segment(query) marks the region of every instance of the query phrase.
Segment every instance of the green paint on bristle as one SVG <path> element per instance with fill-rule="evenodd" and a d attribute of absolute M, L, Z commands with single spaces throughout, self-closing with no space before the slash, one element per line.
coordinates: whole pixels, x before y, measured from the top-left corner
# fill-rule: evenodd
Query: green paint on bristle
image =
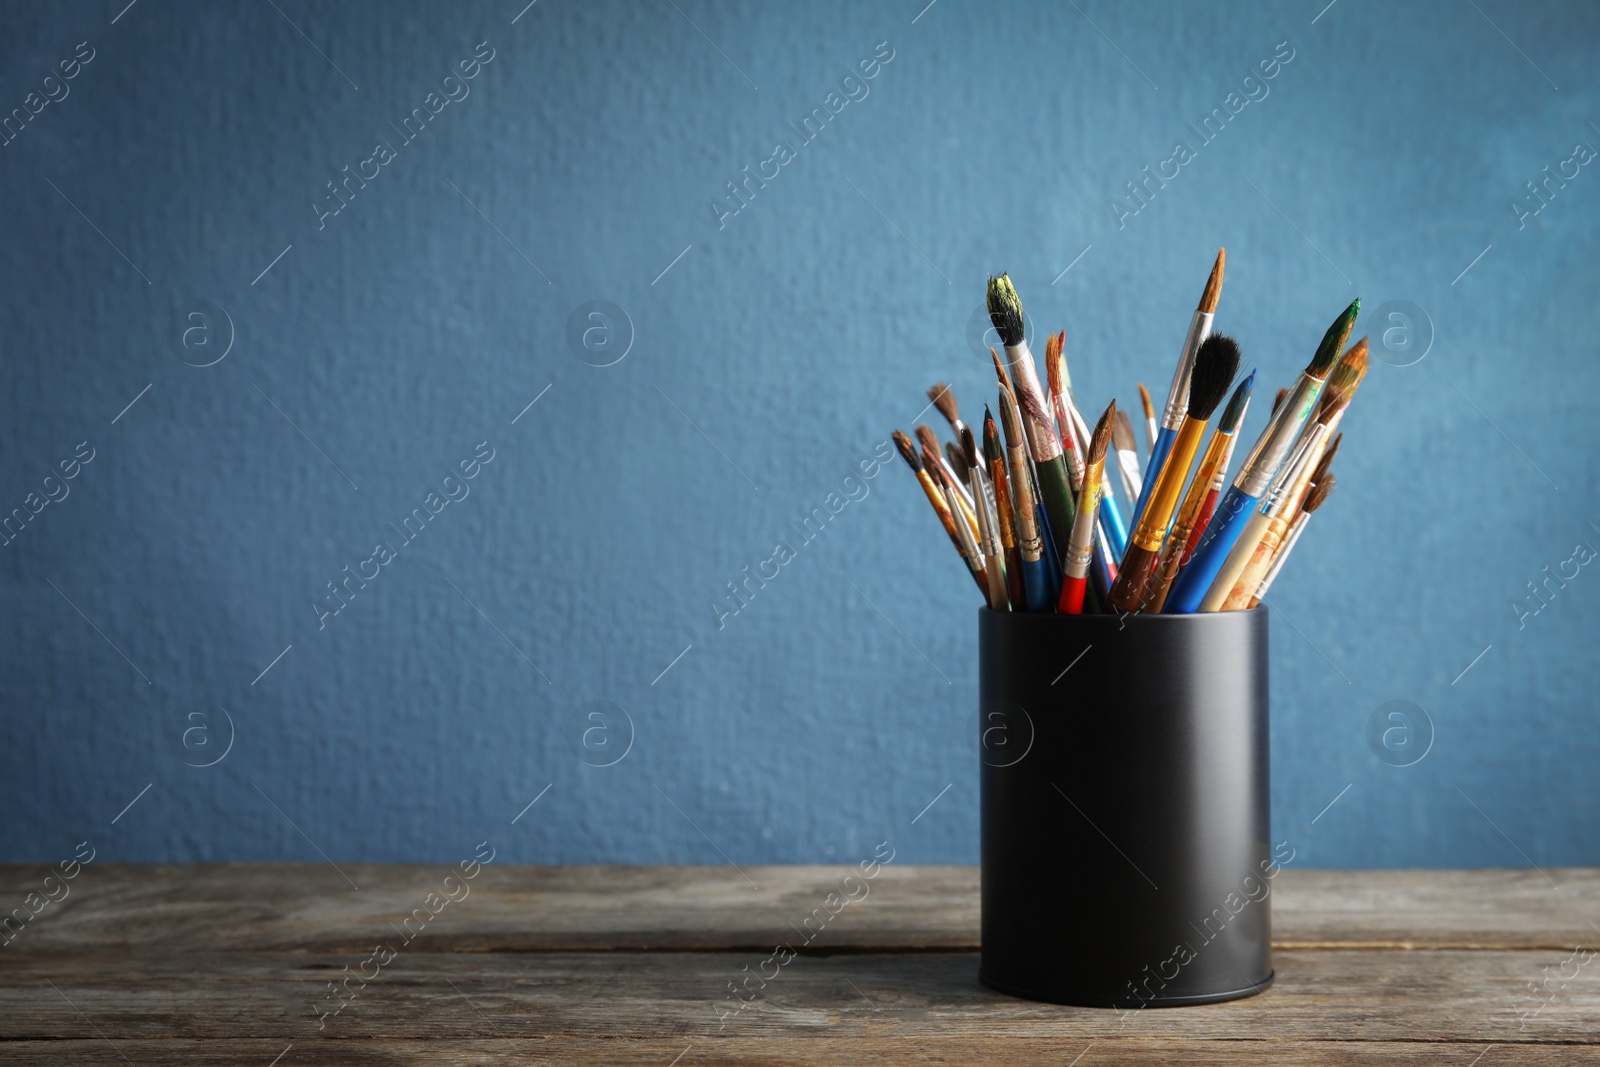
<path fill-rule="evenodd" d="M 1218 424 L 1219 431 L 1230 434 L 1236 433 L 1241 422 L 1247 405 L 1253 393 L 1253 384 L 1256 372 L 1253 368 L 1250 373 L 1238 386 L 1229 401 Z"/>
<path fill-rule="evenodd" d="M 998 276 L 991 276 L 988 283 L 987 307 L 992 323 L 999 334 L 1003 345 L 1012 347 L 1021 343 L 1024 336 L 1024 318 L 1020 298 L 1005 272 Z"/>
<path fill-rule="evenodd" d="M 1326 379 L 1343 350 L 1346 342 L 1359 316 L 1361 298 L 1357 297 L 1334 323 L 1328 329 L 1308 369 L 1317 378 Z"/>

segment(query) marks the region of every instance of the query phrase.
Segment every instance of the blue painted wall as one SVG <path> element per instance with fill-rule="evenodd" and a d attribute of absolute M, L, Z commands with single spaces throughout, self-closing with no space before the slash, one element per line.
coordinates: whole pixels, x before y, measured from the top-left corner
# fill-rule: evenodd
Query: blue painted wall
<path fill-rule="evenodd" d="M 853 861 L 887 838 L 906 862 L 976 861 L 975 596 L 898 459 L 879 470 L 889 429 L 915 421 L 928 383 L 946 377 L 975 414 L 991 379 L 968 334 L 989 271 L 1010 270 L 1040 331 L 1064 326 L 1080 395 L 1129 401 L 1140 378 L 1161 390 L 1215 248 L 1230 250 L 1221 318 L 1272 387 L 1291 378 L 1338 309 L 1359 293 L 1382 355 L 1346 425 L 1341 486 L 1274 594 L 1274 829 L 1306 865 L 1556 865 L 1600 862 L 1596 637 L 1600 582 L 1574 546 L 1600 544 L 1593 421 L 1600 168 L 1575 159 L 1600 147 L 1595 8 L 1586 5 L 1295 3 L 1073 5 L 656 3 L 217 5 L 111 1 L 18 8 L 0 42 L 0 192 L 7 206 L 0 274 L 0 508 L 40 508 L 0 552 L 4 647 L 0 859 L 58 861 L 84 838 L 118 860 L 455 860 L 486 837 L 512 862 Z M 724 594 L 833 492 L 839 512 L 736 614 Z M 1183 141 L 1194 157 L 1134 202 L 1124 188 Z M 808 144 L 787 124 L 839 109 Z M 1216 108 L 1229 120 L 1208 143 L 1191 128 Z M 1372 718 L 1390 700 L 1416 705 L 1405 721 Z"/>

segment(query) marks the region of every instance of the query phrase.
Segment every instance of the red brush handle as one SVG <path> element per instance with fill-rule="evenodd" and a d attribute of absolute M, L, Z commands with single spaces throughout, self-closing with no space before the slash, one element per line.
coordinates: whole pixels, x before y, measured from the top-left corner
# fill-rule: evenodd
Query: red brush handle
<path fill-rule="evenodd" d="M 1059 614 L 1082 614 L 1085 598 L 1087 579 L 1083 577 L 1074 578 L 1070 576 L 1064 579 L 1057 609 Z"/>

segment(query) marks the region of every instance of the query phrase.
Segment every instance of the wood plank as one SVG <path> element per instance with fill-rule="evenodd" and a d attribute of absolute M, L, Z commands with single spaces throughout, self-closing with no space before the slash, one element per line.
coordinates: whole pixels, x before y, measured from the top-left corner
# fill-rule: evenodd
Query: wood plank
<path fill-rule="evenodd" d="M 1060 1067 L 1077 1062 L 1080 1067 L 1145 1067 L 1157 1063 L 1182 1063 L 1187 1067 L 1414 1067 L 1591 1067 L 1600 1063 L 1600 1048 L 1565 1045 L 1480 1045 L 1443 1042 L 1330 1042 L 1227 1040 L 1175 1041 L 1133 1037 L 1106 1038 L 1088 1042 L 1048 1038 L 967 1040 L 917 1033 L 914 1047 L 892 1031 L 865 1042 L 858 1036 L 817 1035 L 802 1042 L 775 1042 L 767 1038 L 739 1038 L 701 1042 L 679 1042 L 651 1039 L 516 1038 L 508 1039 L 327 1041 L 300 1043 L 236 1040 L 117 1041 L 115 1049 L 103 1041 L 10 1042 L 3 1049 L 8 1067 L 126 1067 L 130 1061 L 142 1067 L 267 1067 L 281 1054 L 274 1067 L 499 1067 L 503 1065 L 615 1064 L 621 1067 L 795 1067 L 820 1063 L 851 1067 L 893 1067 L 897 1065 Z"/>
<path fill-rule="evenodd" d="M 441 886 L 448 866 L 346 865 L 357 891 L 327 864 L 253 864 L 137 866 L 94 863 L 82 870 L 63 903 L 48 905 L 4 950 L 7 954 L 161 944 L 172 950 L 291 949 L 354 951 L 392 933 L 391 928 Z M 435 951 L 613 951 L 758 950 L 783 938 L 855 869 L 847 867 L 746 867 L 755 889 L 729 867 L 488 867 L 471 884 L 469 897 L 445 909 L 451 920 L 430 931 Z M 1570 949 L 1579 944 L 1600 945 L 1600 869 L 1319 871 L 1288 868 L 1274 882 L 1274 937 L 1281 947 Z M 978 880 L 976 867 L 888 866 L 869 883 L 868 897 L 846 908 L 813 943 L 822 952 L 973 950 L 978 947 Z M 17 907 L 50 868 L 0 866 L 0 903 Z"/>
<path fill-rule="evenodd" d="M 326 983 L 357 971 L 364 955 L 245 951 L 143 955 L 120 952 L 0 955 L 0 1049 L 20 1041 L 71 1040 L 247 1039 L 332 1046 L 383 1039 L 534 1038 L 695 1043 L 748 1039 L 796 1049 L 813 1040 L 940 1037 L 952 1049 L 994 1042 L 1081 1049 L 1090 1040 L 1351 1042 L 1442 1041 L 1475 1046 L 1600 1042 L 1600 960 L 1581 967 L 1535 1016 L 1528 985 L 1556 972 L 1565 954 L 1542 951 L 1291 951 L 1276 953 L 1277 984 L 1260 996 L 1223 1004 L 1122 1013 L 1035 1003 L 998 995 L 977 984 L 977 957 L 969 953 L 868 954 L 796 958 L 778 971 L 748 1008 L 728 1014 L 727 982 L 759 970 L 760 955 L 713 953 L 432 953 L 411 947 L 364 987 L 352 981 L 353 1001 L 319 1030 L 312 1000 L 331 1006 Z"/>

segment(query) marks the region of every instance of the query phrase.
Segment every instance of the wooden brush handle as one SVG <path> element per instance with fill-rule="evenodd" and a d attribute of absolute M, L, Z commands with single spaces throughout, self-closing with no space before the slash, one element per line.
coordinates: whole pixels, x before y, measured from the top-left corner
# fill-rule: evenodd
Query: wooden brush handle
<path fill-rule="evenodd" d="M 1117 579 L 1108 596 L 1107 611 L 1115 613 L 1129 613 L 1144 610 L 1142 601 L 1147 587 L 1155 574 L 1159 560 L 1158 553 L 1131 543 L 1122 562 Z"/>
<path fill-rule="evenodd" d="M 1245 568 L 1224 602 L 1222 610 L 1242 610 L 1248 607 L 1273 559 L 1289 523 L 1281 518 L 1273 518 L 1268 526 Z"/>

